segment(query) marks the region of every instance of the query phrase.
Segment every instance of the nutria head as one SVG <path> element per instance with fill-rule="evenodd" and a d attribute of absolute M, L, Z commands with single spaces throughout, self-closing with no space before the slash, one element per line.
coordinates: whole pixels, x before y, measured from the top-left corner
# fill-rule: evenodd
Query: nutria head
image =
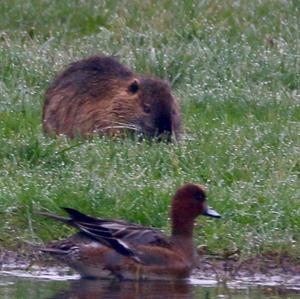
<path fill-rule="evenodd" d="M 65 134 L 71 138 L 77 135 L 86 136 L 95 133 L 99 134 L 122 135 L 122 132 L 129 129 L 150 137 L 169 140 L 173 135 L 177 140 L 180 136 L 181 127 L 179 107 L 171 93 L 168 83 L 162 80 L 150 77 L 137 76 L 130 70 L 121 64 L 113 57 L 99 56 L 94 56 L 74 63 L 67 67 L 53 82 L 46 93 L 43 115 L 43 124 L 45 132 L 54 132 L 58 134 Z"/>
<path fill-rule="evenodd" d="M 136 78 L 129 84 L 128 91 L 135 97 L 135 112 L 130 119 L 131 125 L 135 126 L 138 132 L 142 133 L 148 137 L 157 137 L 160 139 L 170 140 L 172 133 L 177 140 L 179 138 L 181 125 L 179 109 L 177 104 L 170 91 L 170 88 L 167 82 L 155 78 L 147 77 L 142 77 L 138 79 Z"/>

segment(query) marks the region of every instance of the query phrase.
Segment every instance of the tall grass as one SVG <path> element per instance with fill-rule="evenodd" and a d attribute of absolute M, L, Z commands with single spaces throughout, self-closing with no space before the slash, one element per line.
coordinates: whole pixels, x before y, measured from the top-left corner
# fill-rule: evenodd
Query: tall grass
<path fill-rule="evenodd" d="M 1 247 L 16 248 L 26 242 L 40 242 L 65 236 L 68 229 L 34 214 L 43 208 L 58 213 L 61 206 L 69 206 L 97 216 L 120 218 L 168 230 L 168 210 L 170 199 L 176 188 L 185 182 L 200 182 L 208 187 L 209 203 L 224 216 L 220 221 L 201 219 L 195 235 L 198 244 L 207 244 L 211 250 L 221 252 L 238 246 L 246 255 L 269 250 L 287 251 L 291 254 L 299 254 L 300 236 L 300 154 L 300 50 L 299 1 L 228 1 L 95 1 L 37 1 L 3 0 L 0 4 L 0 221 Z M 54 75 L 70 62 L 97 53 L 119 56 L 121 61 L 140 73 L 153 74 L 169 80 L 181 106 L 186 138 L 178 144 L 152 143 L 136 141 L 131 139 L 115 140 L 100 137 L 85 141 L 45 137 L 41 127 L 41 113 L 44 92 Z"/>

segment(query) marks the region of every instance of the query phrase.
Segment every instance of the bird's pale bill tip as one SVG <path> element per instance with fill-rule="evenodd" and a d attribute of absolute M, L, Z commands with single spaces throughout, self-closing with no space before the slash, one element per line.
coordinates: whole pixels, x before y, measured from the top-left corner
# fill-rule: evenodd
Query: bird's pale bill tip
<path fill-rule="evenodd" d="M 216 218 L 221 218 L 221 215 L 213 209 L 212 209 L 208 207 L 204 212 L 203 215 L 206 216 Z"/>

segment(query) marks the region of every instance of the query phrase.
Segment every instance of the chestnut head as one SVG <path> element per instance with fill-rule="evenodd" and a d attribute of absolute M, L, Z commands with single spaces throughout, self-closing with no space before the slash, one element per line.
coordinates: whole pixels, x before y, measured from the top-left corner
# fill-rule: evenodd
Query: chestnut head
<path fill-rule="evenodd" d="M 207 205 L 207 199 L 206 194 L 204 189 L 201 185 L 190 183 L 188 183 L 179 188 L 176 192 L 173 198 L 172 207 L 173 218 L 177 218 L 177 213 L 182 218 L 192 219 L 192 220 L 201 215 L 207 216 L 215 218 L 220 218 L 221 216 Z"/>

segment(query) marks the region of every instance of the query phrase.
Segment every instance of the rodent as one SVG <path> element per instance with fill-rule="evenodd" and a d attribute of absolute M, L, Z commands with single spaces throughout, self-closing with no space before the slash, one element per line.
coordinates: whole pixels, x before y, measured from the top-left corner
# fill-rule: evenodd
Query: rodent
<path fill-rule="evenodd" d="M 166 81 L 153 77 L 136 75 L 130 69 L 123 65 L 114 57 L 97 55 L 74 62 L 67 66 L 53 81 L 46 92 L 43 113 L 43 126 L 45 133 L 64 134 L 71 138 L 78 136 L 86 137 L 95 134 L 121 135 L 125 130 L 132 130 L 149 137 L 158 137 L 165 136 L 169 138 L 173 137 L 178 141 L 182 131 L 180 110 L 176 100 L 172 95 L 169 85 Z"/>

